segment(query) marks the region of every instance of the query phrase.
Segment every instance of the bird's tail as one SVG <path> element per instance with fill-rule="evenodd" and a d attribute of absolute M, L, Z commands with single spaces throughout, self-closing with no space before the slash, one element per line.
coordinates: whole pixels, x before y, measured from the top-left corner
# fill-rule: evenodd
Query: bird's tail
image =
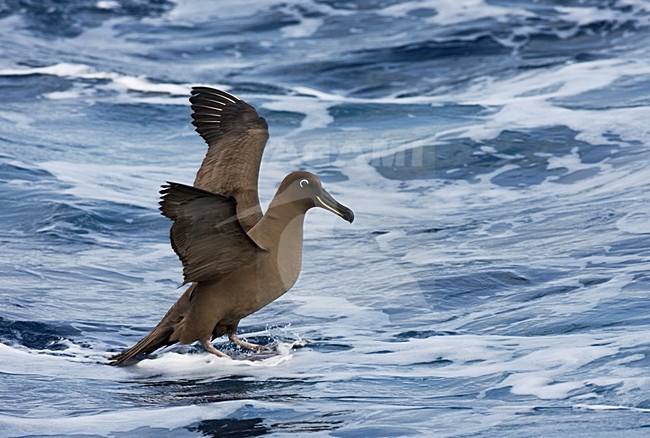
<path fill-rule="evenodd" d="M 177 325 L 183 318 L 187 311 L 191 294 L 196 284 L 193 284 L 169 310 L 156 327 L 147 335 L 132 347 L 110 358 L 109 365 L 119 365 L 130 359 L 135 357 L 140 354 L 148 354 L 162 347 L 174 344 L 178 341 L 178 336 L 173 336 Z"/>
<path fill-rule="evenodd" d="M 173 326 L 161 326 L 159 325 L 146 336 L 132 347 L 110 358 L 109 365 L 119 365 L 130 359 L 135 357 L 140 354 L 147 354 L 153 352 L 159 348 L 173 344 L 176 341 L 170 341 L 170 338 L 174 330 Z"/>

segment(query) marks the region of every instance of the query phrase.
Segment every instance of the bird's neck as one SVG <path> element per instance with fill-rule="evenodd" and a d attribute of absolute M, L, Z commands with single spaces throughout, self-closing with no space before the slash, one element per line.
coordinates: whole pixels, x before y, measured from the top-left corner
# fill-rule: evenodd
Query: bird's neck
<path fill-rule="evenodd" d="M 248 233 L 259 245 L 269 250 L 283 248 L 296 250 L 298 253 L 302 253 L 303 229 L 305 211 L 290 204 L 275 205 L 273 201 L 262 218 Z"/>
<path fill-rule="evenodd" d="M 292 287 L 298 279 L 301 270 L 302 258 L 304 211 L 293 210 L 280 207 L 276 208 L 272 204 L 259 223 L 249 231 L 249 236 L 262 247 L 269 250 L 261 261 L 266 267 L 264 271 L 265 301 L 270 302 L 276 299 Z"/>

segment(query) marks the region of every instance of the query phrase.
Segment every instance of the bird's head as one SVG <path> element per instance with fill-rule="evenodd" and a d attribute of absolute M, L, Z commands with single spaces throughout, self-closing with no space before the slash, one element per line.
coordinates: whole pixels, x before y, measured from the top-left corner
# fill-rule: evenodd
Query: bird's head
<path fill-rule="evenodd" d="M 312 207 L 319 207 L 328 210 L 349 222 L 352 223 L 354 219 L 354 213 L 347 207 L 336 201 L 323 187 L 318 177 L 310 172 L 302 171 L 297 171 L 291 173 L 285 177 L 281 184 L 276 197 L 282 199 L 282 203 L 290 203 L 303 209 L 305 212 Z"/>

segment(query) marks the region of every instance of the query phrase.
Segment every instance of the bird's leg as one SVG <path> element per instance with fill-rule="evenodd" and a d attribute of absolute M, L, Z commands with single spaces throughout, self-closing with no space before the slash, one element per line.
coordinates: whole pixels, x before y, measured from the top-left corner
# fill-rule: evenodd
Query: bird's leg
<path fill-rule="evenodd" d="M 219 357 L 231 359 L 231 357 L 217 349 L 212 343 L 210 339 L 208 339 L 201 342 L 206 351 L 215 355 Z"/>
<path fill-rule="evenodd" d="M 236 345 L 240 346 L 249 350 L 256 352 L 271 351 L 271 349 L 267 347 L 241 340 L 236 333 L 237 326 L 236 325 L 232 326 L 228 326 L 227 329 L 229 340 Z"/>

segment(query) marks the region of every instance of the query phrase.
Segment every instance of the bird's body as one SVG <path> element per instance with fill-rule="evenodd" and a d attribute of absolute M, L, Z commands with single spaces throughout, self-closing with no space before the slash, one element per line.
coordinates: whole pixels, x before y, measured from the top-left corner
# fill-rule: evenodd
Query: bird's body
<path fill-rule="evenodd" d="M 301 269 L 302 241 L 304 213 L 296 216 L 287 222 L 277 220 L 273 217 L 265 217 L 249 232 L 249 236 L 268 251 L 257 253 L 255 259 L 249 264 L 216 281 L 195 283 L 189 290 L 192 299 L 186 301 L 183 320 L 176 324 L 170 339 L 185 344 L 230 333 L 229 328 L 234 330 L 241 319 L 261 309 L 288 291 L 296 283 Z M 272 241 L 268 236 L 283 236 L 278 241 Z"/>
<path fill-rule="evenodd" d="M 330 210 L 351 222 L 354 218 L 352 212 L 334 200 L 322 187 L 317 177 L 309 172 L 300 171 L 289 174 L 282 182 L 266 213 L 262 215 L 257 196 L 257 179 L 261 157 L 268 134 L 266 123 L 253 108 L 237 98 L 221 91 L 202 87 L 193 90 L 194 125 L 210 147 L 192 187 L 171 182 L 162 189 L 161 212 L 174 221 L 170 233 L 172 246 L 183 263 L 185 283 L 192 283 L 152 331 L 134 346 L 113 357 L 112 364 L 119 364 L 142 353 L 147 354 L 161 347 L 177 343 L 188 344 L 199 340 L 208 351 L 220 356 L 227 356 L 212 345 L 211 340 L 227 334 L 232 342 L 250 349 L 263 348 L 238 339 L 236 332 L 240 320 L 264 307 L 285 293 L 295 284 L 301 271 L 304 218 L 306 211 L 315 206 Z"/>

